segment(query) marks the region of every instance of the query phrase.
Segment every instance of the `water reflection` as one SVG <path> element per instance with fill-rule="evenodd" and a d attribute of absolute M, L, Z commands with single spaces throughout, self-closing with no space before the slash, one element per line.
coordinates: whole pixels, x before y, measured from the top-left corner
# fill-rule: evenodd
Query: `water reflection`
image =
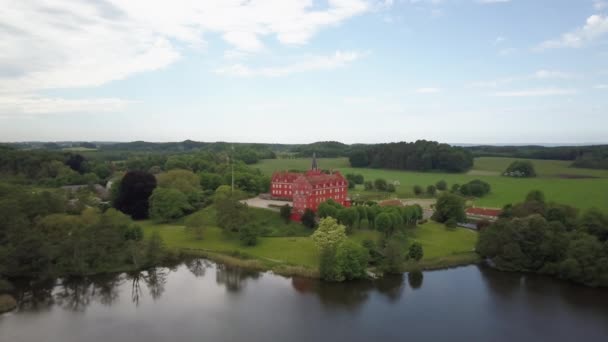
<path fill-rule="evenodd" d="M 229 266 L 227 265 L 217 264 L 216 271 L 216 284 L 224 285 L 227 290 L 232 293 L 237 293 L 243 290 L 246 284 L 248 279 L 258 279 L 261 273 L 256 271 L 248 270 L 236 267 Z"/>
<path fill-rule="evenodd" d="M 419 271 L 413 271 L 408 273 L 408 280 L 409 284 L 412 289 L 418 289 L 422 287 L 424 277 L 423 272 Z"/>
<path fill-rule="evenodd" d="M 205 259 L 192 259 L 190 260 L 186 260 L 184 263 L 190 272 L 197 278 L 202 277 L 205 275 L 207 269 L 213 267 L 213 263 Z"/>
<path fill-rule="evenodd" d="M 313 279 L 297 277 L 292 278 L 292 287 L 297 291 L 304 294 L 308 293 L 317 295 L 322 304 L 328 308 L 355 310 L 368 300 L 371 293 L 375 292 L 383 295 L 391 302 L 395 302 L 400 299 L 404 291 L 404 277 L 401 273 L 400 275 L 393 275 L 372 281 L 356 281 L 344 283 L 328 283 Z"/>
<path fill-rule="evenodd" d="M 189 341 L 250 341 L 287 340 L 297 342 L 324 340 L 357 342 L 380 338 L 384 341 L 422 340 L 441 341 L 570 341 L 585 335 L 585 341 L 605 341 L 608 334 L 608 294 L 605 290 L 582 287 L 545 277 L 505 273 L 486 268 L 473 266 L 433 272 L 413 272 L 375 280 L 333 284 L 306 278 L 287 278 L 212 263 L 201 259 L 186 260 L 179 268 L 158 268 L 132 273 L 94 277 L 57 279 L 40 282 L 16 281 L 18 311 L 0 316 L 0 341 L 46 341 L 50 342 L 109 341 L 157 342 L 170 340 Z M 217 322 L 236 322 L 230 328 Z"/>

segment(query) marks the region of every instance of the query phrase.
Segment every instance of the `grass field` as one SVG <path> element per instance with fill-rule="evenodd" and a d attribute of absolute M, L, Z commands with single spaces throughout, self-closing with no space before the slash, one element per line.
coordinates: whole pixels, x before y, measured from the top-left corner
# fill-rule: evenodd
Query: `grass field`
<path fill-rule="evenodd" d="M 500 176 L 500 172 L 514 159 L 507 158 L 477 158 L 473 169 L 468 174 L 455 174 L 432 172 L 425 173 L 421 172 L 350 168 L 346 158 L 337 158 L 333 159 L 319 159 L 320 168 L 333 168 L 338 169 L 343 173 L 358 173 L 363 175 L 367 181 L 379 178 L 384 178 L 390 181 L 398 181 L 399 185 L 395 194 L 372 192 L 364 191 L 360 185 L 354 190 L 349 191 L 354 198 L 358 195 L 362 198 L 383 198 L 396 197 L 407 198 L 414 197 L 412 189 L 414 185 L 420 185 L 424 187 L 443 179 L 450 186 L 455 183 L 462 184 L 475 179 L 480 179 L 492 185 L 492 192 L 488 195 L 475 201 L 475 205 L 491 207 L 501 207 L 507 204 L 521 201 L 529 191 L 535 189 L 543 191 L 549 200 L 571 205 L 583 209 L 596 207 L 604 210 L 608 209 L 608 171 L 568 168 L 568 162 L 532 160 L 540 176 L 536 178 L 524 179 L 519 179 Z M 264 160 L 256 165 L 266 174 L 271 174 L 273 170 L 278 170 L 294 168 L 299 169 L 306 169 L 311 161 L 307 159 L 278 159 L 274 160 Z M 599 178 L 576 179 L 559 177 L 556 175 L 571 175 L 595 177 Z"/>
<path fill-rule="evenodd" d="M 67 147 L 62 149 L 62 150 L 68 152 L 92 152 L 97 151 L 99 150 L 95 148 L 77 147 Z"/>
<path fill-rule="evenodd" d="M 219 227 L 212 226 L 206 227 L 203 240 L 195 240 L 185 229 L 183 225 L 177 224 L 158 224 L 150 221 L 139 222 L 148 238 L 155 231 L 159 233 L 168 247 L 174 249 L 204 250 L 204 251 L 230 254 L 236 251 L 266 261 L 316 269 L 318 265 L 318 252 L 311 238 L 306 236 L 294 237 L 262 237 L 256 246 L 250 247 L 244 247 L 236 239 L 226 236 Z M 447 229 L 442 225 L 431 222 L 416 228 L 407 229 L 408 243 L 415 241 L 420 242 L 424 249 L 423 263 L 436 264 L 443 260 L 448 260 L 452 257 L 472 252 L 477 239 L 477 233 L 464 229 Z M 367 239 L 377 240 L 380 236 L 378 232 L 370 230 L 357 230 L 349 238 L 359 243 Z M 270 216 L 278 216 L 277 213 L 266 210 L 265 215 Z"/>

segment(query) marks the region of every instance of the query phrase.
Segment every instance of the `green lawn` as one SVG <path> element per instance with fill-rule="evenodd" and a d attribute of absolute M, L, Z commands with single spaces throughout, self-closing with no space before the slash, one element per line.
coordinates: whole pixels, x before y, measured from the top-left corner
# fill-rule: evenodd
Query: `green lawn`
<path fill-rule="evenodd" d="M 299 170 L 304 171 L 310 169 L 311 165 L 311 161 L 310 157 L 305 159 L 267 159 L 261 160 L 253 167 L 259 168 L 263 173 L 271 175 L 274 171 L 291 170 Z M 319 167 L 323 169 L 341 169 L 348 168 L 350 165 L 347 158 L 317 158 Z"/>
<path fill-rule="evenodd" d="M 205 229 L 203 240 L 196 240 L 179 224 L 158 224 L 151 221 L 140 221 L 139 223 L 148 237 L 155 231 L 159 233 L 168 247 L 175 249 L 195 249 L 228 254 L 237 251 L 263 260 L 316 269 L 319 257 L 318 252 L 310 237 L 261 237 L 257 245 L 252 247 L 243 247 L 237 239 L 228 237 L 217 227 L 211 226 Z M 464 229 L 458 229 L 450 230 L 439 224 L 431 222 L 413 229 L 408 229 L 408 243 L 415 241 L 420 242 L 424 249 L 424 261 L 430 262 L 442 258 L 448 258 L 453 255 L 472 251 L 477 240 L 477 233 Z M 377 240 L 380 236 L 378 232 L 369 230 L 358 230 L 348 238 L 360 243 L 366 239 Z M 267 211 L 268 215 L 279 215 L 275 212 Z"/>
<path fill-rule="evenodd" d="M 572 163 L 571 161 L 548 160 L 531 160 L 534 166 L 538 177 L 552 177 L 575 176 L 583 176 L 608 178 L 608 170 L 602 170 L 586 169 L 570 167 Z M 500 175 L 513 161 L 525 159 L 495 157 L 481 157 L 475 159 L 474 168 L 468 173 L 473 174 L 479 174 L 494 175 Z"/>
<path fill-rule="evenodd" d="M 408 236 L 411 241 L 419 242 L 423 246 L 424 252 L 424 260 L 431 260 L 455 254 L 473 252 L 478 237 L 478 233 L 474 231 L 462 228 L 452 229 L 448 229 L 443 225 L 432 221 L 408 231 Z"/>
<path fill-rule="evenodd" d="M 390 181 L 398 181 L 397 192 L 393 194 L 364 191 L 362 187 L 350 191 L 353 196 L 359 195 L 363 198 L 383 198 L 394 197 L 409 198 L 414 197 L 412 189 L 414 185 L 420 185 L 424 187 L 443 179 L 450 186 L 455 183 L 462 184 L 475 179 L 480 179 L 492 185 L 492 192 L 488 195 L 475 201 L 476 206 L 501 207 L 507 204 L 521 201 L 529 191 L 535 189 L 543 191 L 549 200 L 571 205 L 583 209 L 594 207 L 602 209 L 608 209 L 608 171 L 568 168 L 566 163 L 554 161 L 547 161 L 531 160 L 537 167 L 541 177 L 526 179 L 519 179 L 499 176 L 499 172 L 513 160 L 508 158 L 477 158 L 473 170 L 467 174 L 431 173 L 389 170 L 351 168 L 344 166 L 338 167 L 348 163 L 345 158 L 319 159 L 319 167 L 328 169 L 332 166 L 344 173 L 358 173 L 363 175 L 367 181 L 379 178 L 384 178 Z M 263 172 L 270 174 L 274 170 L 281 170 L 297 164 L 306 165 L 310 160 L 276 159 L 278 160 L 265 160 L 258 164 Z M 559 174 L 572 174 L 602 177 L 593 179 L 569 179 L 555 177 Z"/>

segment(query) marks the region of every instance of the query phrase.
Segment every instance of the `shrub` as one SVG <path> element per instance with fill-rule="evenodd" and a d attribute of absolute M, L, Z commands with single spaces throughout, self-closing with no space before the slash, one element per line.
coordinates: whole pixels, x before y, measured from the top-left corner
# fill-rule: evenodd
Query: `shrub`
<path fill-rule="evenodd" d="M 441 180 L 436 183 L 436 188 L 441 191 L 443 191 L 447 190 L 447 182 L 445 180 Z"/>
<path fill-rule="evenodd" d="M 386 191 L 388 183 L 387 182 L 385 179 L 379 178 L 374 181 L 374 186 L 376 190 L 381 191 Z"/>
<path fill-rule="evenodd" d="M 529 161 L 515 161 L 509 165 L 509 166 L 503 173 L 504 176 L 513 177 L 536 177 L 536 173 L 533 164 Z"/>
<path fill-rule="evenodd" d="M 421 260 L 424 254 L 422 245 L 418 242 L 414 242 L 409 248 L 408 253 L 408 259 L 411 259 L 416 261 L 417 262 Z"/>
<path fill-rule="evenodd" d="M 306 208 L 301 218 L 301 221 L 303 225 L 311 229 L 315 227 L 316 223 L 315 212 L 308 208 Z"/>
<path fill-rule="evenodd" d="M 431 196 L 434 196 L 436 194 L 437 190 L 435 186 L 433 185 L 429 185 L 428 187 L 427 185 L 426 193 Z"/>
<path fill-rule="evenodd" d="M 423 192 L 423 188 L 421 186 L 417 185 L 416 184 L 413 188 L 414 194 L 417 195 L 421 195 Z"/>
<path fill-rule="evenodd" d="M 459 190 L 463 195 L 468 196 L 482 197 L 489 193 L 491 189 L 490 185 L 486 182 L 479 180 L 474 180 L 461 186 Z"/>

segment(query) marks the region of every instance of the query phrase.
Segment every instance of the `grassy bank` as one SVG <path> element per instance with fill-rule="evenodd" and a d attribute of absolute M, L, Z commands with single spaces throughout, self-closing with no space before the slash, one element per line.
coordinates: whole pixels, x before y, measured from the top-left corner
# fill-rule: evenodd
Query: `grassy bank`
<path fill-rule="evenodd" d="M 210 216 L 203 240 L 197 240 L 185 230 L 184 226 L 180 224 L 157 224 L 151 221 L 145 221 L 139 222 L 148 237 L 154 232 L 158 232 L 163 239 L 168 248 L 187 255 L 202 256 L 220 262 L 253 269 L 264 270 L 271 270 L 278 274 L 317 277 L 318 273 L 319 253 L 310 237 L 306 236 L 286 236 L 260 237 L 257 246 L 243 247 L 236 238 L 227 235 L 219 228 L 214 226 Z M 415 267 L 426 269 L 455 266 L 476 261 L 473 249 L 477 240 L 477 233 L 466 229 L 447 229 L 442 225 L 430 222 L 415 228 L 406 229 L 408 243 L 420 242 L 424 249 L 424 259 Z M 358 243 L 367 239 L 378 240 L 380 234 L 376 231 L 364 229 L 355 231 L 349 238 Z M 266 210 L 256 214 L 263 217 L 256 219 L 268 222 L 273 222 L 269 216 L 278 216 L 278 213 Z M 285 228 L 275 227 L 273 232 L 277 234 Z M 213 216 L 213 209 L 206 209 L 206 213 Z"/>
<path fill-rule="evenodd" d="M 513 203 L 521 201 L 529 191 L 535 189 L 543 191 L 548 199 L 557 202 L 571 205 L 583 209 L 595 207 L 600 208 L 608 208 L 608 174 L 607 170 L 597 170 L 569 168 L 569 162 L 537 160 L 532 160 L 540 176 L 536 178 L 520 179 L 500 176 L 500 173 L 515 159 L 507 158 L 475 158 L 475 167 L 467 174 L 456 174 L 433 172 L 417 172 L 348 167 L 348 161 L 344 158 L 322 159 L 318 163 L 321 168 L 335 168 L 344 173 L 358 173 L 363 175 L 366 180 L 373 180 L 377 178 L 383 178 L 390 181 L 398 181 L 397 192 L 393 194 L 370 191 L 365 191 L 361 185 L 350 191 L 351 195 L 369 199 L 397 197 L 406 198 L 415 197 L 413 190 L 414 185 L 428 186 L 444 179 L 450 187 L 453 183 L 463 184 L 475 179 L 480 179 L 492 185 L 492 192 L 486 196 L 475 201 L 476 206 L 501 207 L 508 203 Z M 278 170 L 300 166 L 295 168 L 306 168 L 310 160 L 306 159 L 278 159 L 274 160 L 264 160 L 256 164 L 263 172 L 271 174 L 273 170 Z M 599 177 L 597 178 L 571 178 L 573 177 Z"/>

